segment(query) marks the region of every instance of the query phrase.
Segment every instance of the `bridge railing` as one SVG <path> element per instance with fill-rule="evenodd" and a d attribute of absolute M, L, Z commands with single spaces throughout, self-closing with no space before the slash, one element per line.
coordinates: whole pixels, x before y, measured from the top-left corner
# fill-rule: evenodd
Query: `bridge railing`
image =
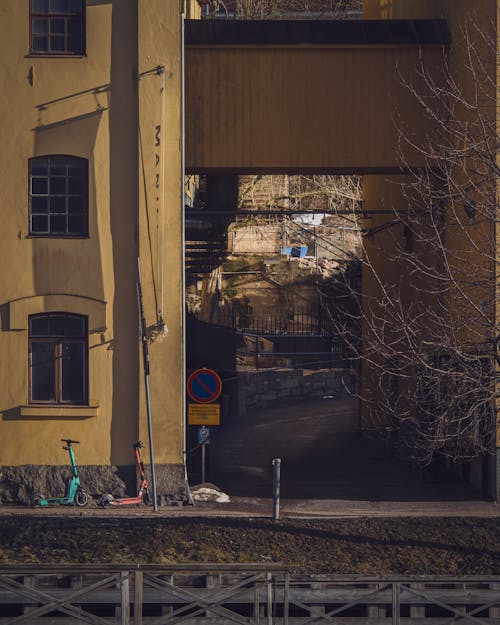
<path fill-rule="evenodd" d="M 280 565 L 234 564 L 221 565 L 193 564 L 189 565 L 94 566 L 82 565 L 29 565 L 0 567 L 0 625 L 79 625 L 86 622 L 95 625 L 233 625 L 311 625 L 315 624 L 356 625 L 401 625 L 456 624 L 473 625 L 500 624 L 500 576 L 443 577 L 439 576 L 376 576 L 300 575 Z"/>

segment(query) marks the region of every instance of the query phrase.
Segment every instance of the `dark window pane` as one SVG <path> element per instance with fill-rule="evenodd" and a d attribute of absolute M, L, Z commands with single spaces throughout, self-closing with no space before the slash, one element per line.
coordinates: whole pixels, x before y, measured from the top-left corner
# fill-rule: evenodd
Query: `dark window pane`
<path fill-rule="evenodd" d="M 55 400 L 55 345 L 52 343 L 36 342 L 32 342 L 31 347 L 31 399 L 34 401 L 46 401 Z"/>
<path fill-rule="evenodd" d="M 32 26 L 33 30 L 33 34 L 40 35 L 46 35 L 48 32 L 48 20 L 39 18 L 37 19 L 33 19 Z"/>
<path fill-rule="evenodd" d="M 66 218 L 63 214 L 63 216 L 50 216 L 50 233 L 66 233 Z"/>
<path fill-rule="evenodd" d="M 81 342 L 62 342 L 62 401 L 82 402 L 86 399 L 85 395 L 86 383 L 85 343 Z"/>
<path fill-rule="evenodd" d="M 82 40 L 81 36 L 72 36 L 68 38 L 68 51 L 73 52 L 71 53 L 79 54 L 83 53 L 83 47 Z"/>
<path fill-rule="evenodd" d="M 31 186 L 32 190 L 32 194 L 48 194 L 48 183 L 47 178 L 32 178 L 32 184 Z"/>
<path fill-rule="evenodd" d="M 70 196 L 68 199 L 68 212 L 71 213 L 82 214 L 84 211 L 84 204 L 82 196 Z"/>
<path fill-rule="evenodd" d="M 31 5 L 33 14 L 34 13 L 47 13 L 48 11 L 48 0 L 32 0 Z"/>
<path fill-rule="evenodd" d="M 50 177 L 50 195 L 56 194 L 60 195 L 62 194 L 66 194 L 66 178 L 58 177 Z"/>
<path fill-rule="evenodd" d="M 65 325 L 64 334 L 66 337 L 77 338 L 86 338 L 86 326 L 84 318 L 70 315 L 65 317 Z"/>
<path fill-rule="evenodd" d="M 51 197 L 50 202 L 50 213 L 61 214 L 66 212 L 66 197 L 59 197 Z"/>
<path fill-rule="evenodd" d="M 68 192 L 71 194 L 75 194 L 79 195 L 83 194 L 83 180 L 80 178 L 69 178 L 69 183 Z"/>
<path fill-rule="evenodd" d="M 63 19 L 52 19 L 50 25 L 51 34 L 55 34 L 64 35 L 65 33 L 65 20 Z"/>
<path fill-rule="evenodd" d="M 50 0 L 50 12 L 55 13 L 62 13 L 66 11 L 67 9 L 67 4 L 66 0 Z"/>
<path fill-rule="evenodd" d="M 30 160 L 31 193 L 30 197 L 31 233 L 38 233 L 87 235 L 87 162 L 83 159 L 61 156 L 40 158 Z M 35 219 L 36 217 L 45 215 L 48 211 L 50 215 L 50 221 Z M 66 217 L 67 213 L 71 214 L 72 218 L 69 224 Z M 40 174 L 49 174 L 48 178 Z"/>
<path fill-rule="evenodd" d="M 64 36 L 61 36 L 55 35 L 50 37 L 50 47 L 51 51 L 60 52 L 65 51 L 65 43 Z"/>
<path fill-rule="evenodd" d="M 33 214 L 40 213 L 44 214 L 48 212 L 48 196 L 33 196 L 31 202 L 31 211 Z"/>
<path fill-rule="evenodd" d="M 82 23 L 81 19 L 68 19 L 67 23 L 68 25 L 68 34 L 71 36 L 75 37 L 80 38 L 82 33 Z"/>
<path fill-rule="evenodd" d="M 33 215 L 31 219 L 31 233 L 48 233 L 48 217 L 45 216 Z"/>
<path fill-rule="evenodd" d="M 83 177 L 85 170 L 86 162 L 83 160 L 73 158 L 68 160 L 68 171 L 70 176 L 79 177 Z"/>
<path fill-rule="evenodd" d="M 74 216 L 68 216 L 68 233 L 75 234 L 80 234 L 82 235 L 86 234 L 86 230 L 84 221 L 84 217 Z"/>
<path fill-rule="evenodd" d="M 49 320 L 48 316 L 44 315 L 39 317 L 32 317 L 30 320 L 30 336 L 49 336 Z"/>
<path fill-rule="evenodd" d="M 83 11 L 83 0 L 67 0 L 67 8 L 68 12 L 73 13 L 80 13 L 80 15 Z"/>
<path fill-rule="evenodd" d="M 50 158 L 50 172 L 51 176 L 67 176 L 67 167 L 68 159 L 64 158 Z"/>
<path fill-rule="evenodd" d="M 66 315 L 49 315 L 49 335 L 52 337 L 63 337 L 64 335 L 66 320 Z"/>
<path fill-rule="evenodd" d="M 30 172 L 32 176 L 46 176 L 48 172 L 48 163 L 47 159 L 43 158 L 38 158 L 30 160 Z"/>
<path fill-rule="evenodd" d="M 32 49 L 35 52 L 47 52 L 48 50 L 48 38 L 43 36 L 33 36 L 33 40 Z"/>

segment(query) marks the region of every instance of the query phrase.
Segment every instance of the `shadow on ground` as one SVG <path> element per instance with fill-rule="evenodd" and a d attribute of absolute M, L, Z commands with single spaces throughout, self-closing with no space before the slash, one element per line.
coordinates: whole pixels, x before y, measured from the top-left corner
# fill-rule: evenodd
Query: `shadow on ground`
<path fill-rule="evenodd" d="M 481 499 L 480 493 L 470 485 L 452 476 L 444 476 L 436 483 L 424 483 L 421 470 L 393 457 L 385 443 L 358 435 L 355 420 L 355 399 L 320 399 L 260 411 L 241 417 L 228 417 L 213 434 L 209 478 L 230 495 L 250 497 L 270 497 L 272 493 L 272 458 L 281 458 L 281 494 L 282 498 L 381 501 L 466 501 Z"/>

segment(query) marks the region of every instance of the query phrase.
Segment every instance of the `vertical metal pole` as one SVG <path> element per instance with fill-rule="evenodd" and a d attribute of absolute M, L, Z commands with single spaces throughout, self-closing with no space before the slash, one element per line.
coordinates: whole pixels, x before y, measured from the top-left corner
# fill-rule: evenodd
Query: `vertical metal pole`
<path fill-rule="evenodd" d="M 151 407 L 150 402 L 149 379 L 150 370 L 149 363 L 149 356 L 146 329 L 146 323 L 144 313 L 142 297 L 142 289 L 140 267 L 140 258 L 137 259 L 138 269 L 138 274 L 137 291 L 139 314 L 140 319 L 141 337 L 143 356 L 143 362 L 145 386 L 145 393 L 147 417 L 149 447 L 153 497 L 154 512 L 158 511 L 154 455 L 152 430 Z"/>
<path fill-rule="evenodd" d="M 202 467 L 201 480 L 203 484 L 205 481 L 205 476 L 206 456 L 206 449 L 205 451 L 206 446 L 204 442 L 201 449 L 202 455 Z"/>
<path fill-rule="evenodd" d="M 181 30 L 180 45 L 181 73 L 181 118 L 180 123 L 181 145 L 180 182 L 181 237 L 181 274 L 182 296 L 181 306 L 182 324 L 181 378 L 182 382 L 181 402 L 183 419 L 183 462 L 186 500 L 189 505 L 195 505 L 189 484 L 187 469 L 187 448 L 186 399 L 185 395 L 186 383 L 186 298 L 185 239 L 185 10 L 184 1 L 182 0 L 181 5 L 180 30 Z"/>
<path fill-rule="evenodd" d="M 279 520 L 280 516 L 280 471 L 281 459 L 277 458 L 272 460 L 273 472 L 273 521 Z"/>

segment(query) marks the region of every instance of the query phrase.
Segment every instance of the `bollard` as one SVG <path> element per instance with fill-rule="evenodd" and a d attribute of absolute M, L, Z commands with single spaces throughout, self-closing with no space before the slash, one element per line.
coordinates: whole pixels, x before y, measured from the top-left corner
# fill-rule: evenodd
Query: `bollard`
<path fill-rule="evenodd" d="M 273 470 L 273 520 L 275 521 L 279 520 L 280 516 L 280 471 L 281 459 L 277 458 L 272 460 Z"/>

